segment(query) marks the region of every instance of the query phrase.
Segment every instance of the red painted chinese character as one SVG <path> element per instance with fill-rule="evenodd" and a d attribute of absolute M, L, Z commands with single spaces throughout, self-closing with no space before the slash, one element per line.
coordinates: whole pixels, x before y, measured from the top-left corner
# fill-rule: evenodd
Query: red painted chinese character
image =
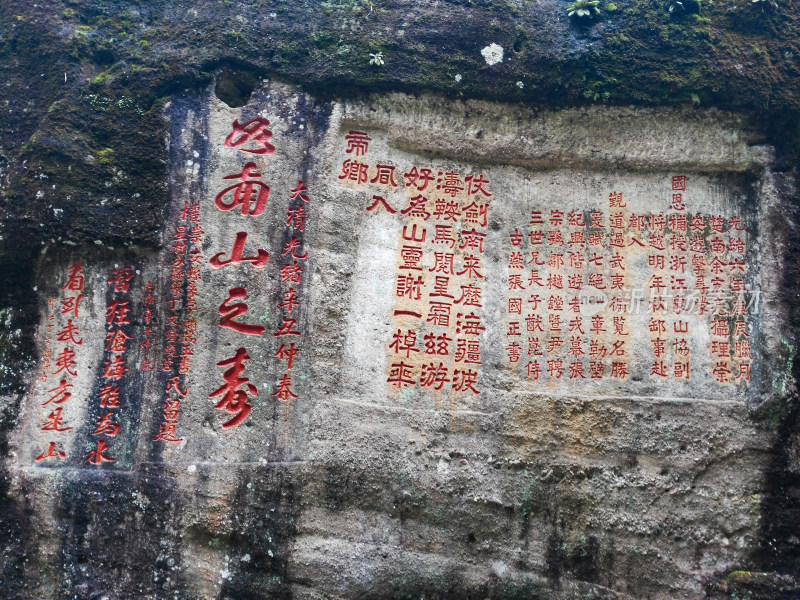
<path fill-rule="evenodd" d="M 678 210 L 682 211 L 686 208 L 683 197 L 682 193 L 673 193 L 672 196 L 672 200 L 669 207 L 670 210 Z"/>
<path fill-rule="evenodd" d="M 290 195 L 290 200 L 294 200 L 299 198 L 302 202 L 309 203 L 310 199 L 307 194 L 308 190 L 301 179 L 297 184 L 295 189 L 291 190 Z"/>
<path fill-rule="evenodd" d="M 103 416 L 98 415 L 98 419 L 96 427 L 92 435 L 97 436 L 116 437 L 120 429 L 120 425 L 112 421 L 114 414 L 113 412 L 108 412 Z"/>
<path fill-rule="evenodd" d="M 451 309 L 451 304 L 444 302 L 439 302 L 429 301 L 429 310 L 427 318 L 427 322 L 440 326 L 447 327 L 449 326 L 450 313 Z"/>
<path fill-rule="evenodd" d="M 302 205 L 294 209 L 288 209 L 285 225 L 299 231 L 303 232 L 308 213 Z"/>
<path fill-rule="evenodd" d="M 461 214 L 458 203 L 454 201 L 448 201 L 444 199 L 437 199 L 434 203 L 434 211 L 433 215 L 435 219 L 444 221 L 451 220 L 457 222 L 458 218 Z"/>
<path fill-rule="evenodd" d="M 53 394 L 46 402 L 42 403 L 42 406 L 52 403 L 58 405 L 62 404 L 70 399 L 71 393 L 67 391 L 67 389 L 73 387 L 73 384 L 67 383 L 66 379 L 62 379 L 57 387 L 47 391 L 48 393 Z"/>
<path fill-rule="evenodd" d="M 99 406 L 102 408 L 119 408 L 119 399 L 120 387 L 112 384 L 105 384 L 107 385 L 102 385 L 98 393 L 100 401 Z"/>
<path fill-rule="evenodd" d="M 569 241 L 567 242 L 569 246 L 578 246 L 582 248 L 586 246 L 586 241 L 585 236 L 583 231 L 577 231 L 575 232 L 571 232 Z"/>
<path fill-rule="evenodd" d="M 125 359 L 120 355 L 118 354 L 114 356 L 113 361 L 105 360 L 103 367 L 103 372 L 102 377 L 106 379 L 119 380 L 123 378 L 128 369 L 125 366 Z"/>
<path fill-rule="evenodd" d="M 589 366 L 590 373 L 591 379 L 602 379 L 604 370 L 604 366 L 602 362 L 594 361 L 590 361 Z"/>
<path fill-rule="evenodd" d="M 82 292 L 84 285 L 84 278 L 83 263 L 77 262 L 67 268 L 67 273 L 68 279 L 64 286 L 60 289 L 66 289 L 70 291 Z"/>
<path fill-rule="evenodd" d="M 470 391 L 475 394 L 479 394 L 480 393 L 478 389 L 473 386 L 477 381 L 478 373 L 472 370 L 461 370 L 457 369 L 453 371 L 452 389 L 457 392 L 466 391 Z"/>
<path fill-rule="evenodd" d="M 664 378 L 668 376 L 666 363 L 660 360 L 655 360 L 651 367 L 650 376 L 658 376 Z"/>
<path fill-rule="evenodd" d="M 72 313 L 76 319 L 79 315 L 79 306 L 81 301 L 84 297 L 83 293 L 78 295 L 80 296 L 74 297 L 66 297 L 61 299 L 61 315 Z"/>
<path fill-rule="evenodd" d="M 230 264 L 236 265 L 242 262 L 247 262 L 251 263 L 253 267 L 259 269 L 264 267 L 267 263 L 269 257 L 269 253 L 262 249 L 257 249 L 257 254 L 254 256 L 244 257 L 243 254 L 245 243 L 247 239 L 247 232 L 237 232 L 231 255 L 231 258 L 226 260 L 221 257 L 224 257 L 224 252 L 216 253 L 209 261 L 210 266 L 214 269 L 219 269 Z"/>
<path fill-rule="evenodd" d="M 56 341 L 70 343 L 78 346 L 82 345 L 82 339 L 76 339 L 78 332 L 77 327 L 73 325 L 72 319 L 68 319 L 67 323 L 63 329 L 56 334 Z"/>
<path fill-rule="evenodd" d="M 398 185 L 395 181 L 394 172 L 395 174 L 395 167 L 390 165 L 377 164 L 375 176 L 370 181 L 372 184 L 389 185 L 393 187 L 398 187 Z"/>
<path fill-rule="evenodd" d="M 484 184 L 489 185 L 489 180 L 484 178 L 483 174 L 479 174 L 478 176 L 471 176 L 465 177 L 465 182 L 467 185 L 467 195 L 473 195 L 481 192 L 485 197 L 490 197 L 493 195 L 485 190 L 483 186 Z"/>
<path fill-rule="evenodd" d="M 577 379 L 581 378 L 585 379 L 586 377 L 584 371 L 583 363 L 579 362 L 571 362 L 570 365 L 570 370 L 569 379 Z"/>
<path fill-rule="evenodd" d="M 292 287 L 288 290 L 283 293 L 283 301 L 277 306 L 280 308 L 285 308 L 287 312 L 291 314 L 295 307 L 299 306 L 299 303 L 297 293 Z"/>
<path fill-rule="evenodd" d="M 750 363 L 743 363 L 739 365 L 739 371 L 735 381 L 739 382 L 743 380 L 750 382 Z"/>
<path fill-rule="evenodd" d="M 486 329 L 481 324 L 480 316 L 473 313 L 467 315 L 457 314 L 456 334 L 473 335 L 477 336 Z"/>
<path fill-rule="evenodd" d="M 219 324 L 221 328 L 228 328 L 245 335 L 262 336 L 266 329 L 264 326 L 240 323 L 233 319 L 245 315 L 248 311 L 248 305 L 244 303 L 229 304 L 233 300 L 246 299 L 247 293 L 243 287 L 236 287 L 229 290 L 228 298 L 219 306 L 218 311 L 221 316 Z"/>
<path fill-rule="evenodd" d="M 177 429 L 178 423 L 175 421 L 165 421 L 160 424 L 158 433 L 156 437 L 153 441 L 155 442 L 159 441 L 163 441 L 171 443 L 178 443 L 184 440 L 178 436 Z"/>
<path fill-rule="evenodd" d="M 280 359 L 280 360 L 287 361 L 287 370 L 292 370 L 293 366 L 294 358 L 299 354 L 300 350 L 296 348 L 293 341 L 288 348 L 283 343 L 274 356 Z"/>
<path fill-rule="evenodd" d="M 273 334 L 273 337 L 283 337 L 289 335 L 296 336 L 300 336 L 301 332 L 295 330 L 294 328 L 297 324 L 297 321 L 294 319 L 282 319 L 282 324 L 277 332 Z"/>
<path fill-rule="evenodd" d="M 459 248 L 462 250 L 469 248 L 471 250 L 476 250 L 480 253 L 483 253 L 483 242 L 487 234 L 477 232 L 474 227 L 471 231 L 462 231 L 463 244 Z"/>
<path fill-rule="evenodd" d="M 412 300 L 421 300 L 421 291 L 423 283 L 422 276 L 418 276 L 415 281 L 413 275 L 401 275 L 396 278 L 396 297 L 407 297 Z"/>
<path fill-rule="evenodd" d="M 177 422 L 179 414 L 180 408 L 180 400 L 176 398 L 166 398 L 164 402 L 162 414 L 163 414 L 165 421 L 172 421 Z"/>
<path fill-rule="evenodd" d="M 730 377 L 732 373 L 727 362 L 722 361 L 716 363 L 714 368 L 712 374 L 715 380 L 719 383 L 730 383 Z"/>
<path fill-rule="evenodd" d="M 181 390 L 179 385 L 180 377 L 178 376 L 173 376 L 168 380 L 166 388 L 164 393 L 168 394 L 172 391 L 183 397 L 187 396 L 187 390 Z"/>
<path fill-rule="evenodd" d="M 374 194 L 373 198 L 374 202 L 366 208 L 366 211 L 369 212 L 375 211 L 379 206 L 383 206 L 384 210 L 390 214 L 396 214 L 397 210 L 389 206 L 385 199 L 382 197 Z"/>
<path fill-rule="evenodd" d="M 409 199 L 409 206 L 401 211 L 402 216 L 408 215 L 412 217 L 422 218 L 425 222 L 429 219 L 431 215 L 427 210 L 428 199 L 420 195 Z"/>
<path fill-rule="evenodd" d="M 435 252 L 434 257 L 435 263 L 429 270 L 429 272 L 441 272 L 450 275 L 455 275 L 453 264 L 454 258 L 454 254 L 450 253 L 445 253 Z"/>
<path fill-rule="evenodd" d="M 184 206 L 181 210 L 179 217 L 180 221 L 187 221 L 194 224 L 200 223 L 200 206 L 199 202 L 192 202 L 191 204 L 185 201 Z M 154 291 L 154 289 L 146 290 L 147 291 Z"/>
<path fill-rule="evenodd" d="M 409 329 L 404 335 L 399 328 L 393 336 L 393 341 L 388 345 L 394 352 L 396 354 L 406 353 L 406 358 L 410 357 L 411 352 L 419 352 L 417 345 L 417 336 L 415 331 Z"/>
<path fill-rule="evenodd" d="M 476 340 L 467 340 L 463 338 L 456 338 L 456 347 L 454 355 L 454 360 L 457 362 L 462 362 L 470 364 L 482 364 L 480 357 L 480 342 Z"/>
<path fill-rule="evenodd" d="M 110 329 L 106 335 L 106 342 L 105 351 L 116 354 L 120 354 L 125 352 L 127 348 L 127 341 L 133 338 L 120 329 Z"/>
<path fill-rule="evenodd" d="M 510 363 L 518 363 L 520 358 L 522 347 L 518 342 L 514 342 L 509 345 L 506 349 Z"/>
<path fill-rule="evenodd" d="M 239 174 L 225 176 L 224 179 L 241 179 L 240 183 L 235 184 L 222 190 L 215 198 L 215 206 L 222 211 L 229 211 L 241 206 L 241 214 L 248 216 L 259 216 L 263 213 L 269 198 L 270 188 L 260 180 L 261 175 L 257 170 L 256 164 L 252 162 L 247 162 Z M 232 192 L 232 200 L 225 203 L 224 197 Z M 251 203 L 255 204 L 251 210 Z"/>
<path fill-rule="evenodd" d="M 425 228 L 421 227 L 419 233 L 417 224 L 412 224 L 410 233 L 407 226 L 409 225 L 404 225 L 401 236 L 403 240 L 414 242 L 421 243 L 425 242 L 427 232 Z"/>
<path fill-rule="evenodd" d="M 539 230 L 535 231 L 528 231 L 528 240 L 532 246 L 541 246 L 544 242 L 544 232 Z"/>
<path fill-rule="evenodd" d="M 291 378 L 288 374 L 284 374 L 278 385 L 278 389 L 272 396 L 283 402 L 287 402 L 291 399 L 295 399 L 299 397 L 291 390 Z"/>
<path fill-rule="evenodd" d="M 745 229 L 741 218 L 737 216 L 734 216 L 729 219 L 729 227 L 728 231 L 744 231 Z"/>
<path fill-rule="evenodd" d="M 616 207 L 619 208 L 627 207 L 624 202 L 622 193 L 614 192 L 609 193 L 609 201 L 611 209 Z"/>
<path fill-rule="evenodd" d="M 55 458 L 62 459 L 66 458 L 66 454 L 64 452 L 56 450 L 56 442 L 51 441 L 49 444 L 48 449 L 42 453 L 34 459 L 37 463 L 47 458 Z"/>
<path fill-rule="evenodd" d="M 236 148 L 244 152 L 262 155 L 272 155 L 275 151 L 275 147 L 269 143 L 273 133 L 266 127 L 270 126 L 270 121 L 261 117 L 256 117 L 242 126 L 236 118 L 232 125 L 232 131 L 226 138 L 224 142 L 225 147 L 232 148 Z M 255 148 L 242 148 L 241 146 L 251 142 L 257 147 Z"/>
<path fill-rule="evenodd" d="M 414 186 L 418 191 L 424 191 L 427 187 L 429 182 L 435 179 L 430 168 L 423 168 L 418 170 L 415 165 L 409 172 L 404 175 L 406 182 L 406 187 Z"/>
<path fill-rule="evenodd" d="M 126 266 L 121 269 L 114 269 L 112 275 L 107 282 L 107 283 L 113 287 L 115 293 L 128 293 L 131 281 L 135 275 L 131 266 Z"/>
<path fill-rule="evenodd" d="M 287 282 L 299 284 L 301 281 L 303 270 L 296 261 L 292 263 L 294 264 L 282 266 L 280 270 L 281 278 L 281 282 Z"/>
<path fill-rule="evenodd" d="M 52 373 L 56 375 L 62 372 L 65 372 L 73 377 L 77 377 L 77 372 L 73 370 L 77 365 L 75 352 L 70 347 L 66 347 L 57 355 L 55 365 L 58 369 Z"/>
<path fill-rule="evenodd" d="M 479 204 L 473 202 L 463 208 L 463 219 L 465 223 L 472 223 L 482 227 L 487 226 L 488 212 L 489 204 Z"/>
<path fill-rule="evenodd" d="M 108 304 L 106 311 L 106 324 L 109 325 L 115 324 L 116 325 L 126 325 L 131 323 L 127 316 L 130 311 L 130 305 L 128 301 L 121 302 L 114 300 Z"/>
<path fill-rule="evenodd" d="M 109 450 L 109 447 L 106 440 L 100 439 L 98 442 L 97 448 L 95 449 L 87 455 L 87 462 L 96 466 L 100 466 L 104 462 L 116 462 L 117 460 L 106 455 L 105 452 Z"/>
<path fill-rule="evenodd" d="M 368 164 L 346 159 L 342 165 L 342 172 L 337 179 L 344 180 L 349 180 L 354 181 L 358 184 L 366 183 L 368 179 L 367 168 L 368 170 Z"/>
<path fill-rule="evenodd" d="M 398 363 L 392 363 L 390 367 L 390 373 L 387 382 L 395 386 L 399 389 L 413 385 L 416 383 L 412 376 L 412 366 L 401 361 Z"/>
<path fill-rule="evenodd" d="M 454 172 L 446 172 L 444 175 L 444 179 L 441 178 L 442 174 L 440 171 L 437 183 L 437 189 L 441 189 L 445 194 L 449 194 L 451 197 L 455 197 L 458 193 L 464 189 L 461 183 L 460 176 Z"/>
<path fill-rule="evenodd" d="M 436 355 L 436 354 L 445 356 L 449 355 L 449 348 L 448 343 L 452 342 L 452 338 L 450 338 L 445 334 L 436 335 L 432 333 L 428 333 L 423 338 L 426 354 Z"/>
<path fill-rule="evenodd" d="M 193 224 L 187 239 L 194 244 L 200 244 L 204 241 L 205 232 L 199 224 Z M 196 247 L 193 251 L 197 251 Z"/>
<path fill-rule="evenodd" d="M 298 255 L 298 251 L 302 246 L 302 242 L 297 240 L 294 236 L 286 244 L 281 256 L 285 256 L 291 252 L 291 257 L 298 260 L 303 260 L 307 259 L 307 252 L 305 252 L 301 255 Z"/>
<path fill-rule="evenodd" d="M 419 263 L 422 261 L 423 251 L 421 247 L 408 245 L 403 245 L 401 249 L 400 254 L 403 264 L 399 265 L 399 269 L 408 269 L 421 271 L 422 267 Z"/>
<path fill-rule="evenodd" d="M 258 391 L 255 385 L 249 383 L 249 378 L 241 376 L 246 368 L 244 363 L 251 359 L 243 347 L 237 350 L 235 356 L 217 363 L 217 367 L 232 367 L 223 374 L 224 385 L 210 394 L 208 398 L 223 397 L 215 406 L 215 409 L 223 410 L 235 416 L 221 426 L 225 429 L 233 428 L 241 424 L 250 413 L 251 407 L 247 402 L 247 395 L 257 396 Z M 237 389 L 245 385 L 245 390 Z"/>
<path fill-rule="evenodd" d="M 617 362 L 612 362 L 612 366 L 611 377 L 623 380 L 625 380 L 630 374 L 625 363 Z"/>
<path fill-rule="evenodd" d="M 684 379 L 689 380 L 690 378 L 689 362 L 675 362 L 674 367 L 673 373 L 675 379 Z"/>
<path fill-rule="evenodd" d="M 347 144 L 345 152 L 349 154 L 354 152 L 356 157 L 362 156 L 366 154 L 368 150 L 368 143 L 373 140 L 364 132 L 354 130 L 350 130 L 348 134 L 345 137 Z"/>
<path fill-rule="evenodd" d="M 441 362 L 437 366 L 435 363 L 423 364 L 419 382 L 421 387 L 432 387 L 436 390 L 440 390 L 444 387 L 445 383 L 449 383 L 451 380 L 447 377 L 448 371 Z"/>
<path fill-rule="evenodd" d="M 484 276 L 477 270 L 481 267 L 479 257 L 472 255 L 465 255 L 463 261 L 463 270 L 457 273 L 460 276 L 466 274 L 468 278 L 476 277 L 483 280 Z"/>
<path fill-rule="evenodd" d="M 41 431 L 47 431 L 64 432 L 73 429 L 72 427 L 63 427 L 62 416 L 61 416 L 63 408 L 59 407 L 53 411 L 48 415 L 47 420 L 41 427 Z"/>
<path fill-rule="evenodd" d="M 672 191 L 686 191 L 686 176 L 672 176 Z"/>
<path fill-rule="evenodd" d="M 463 304 L 465 306 L 473 306 L 482 307 L 481 300 L 481 289 L 471 284 L 469 285 L 462 285 L 461 288 L 462 296 L 454 302 L 457 304 Z"/>

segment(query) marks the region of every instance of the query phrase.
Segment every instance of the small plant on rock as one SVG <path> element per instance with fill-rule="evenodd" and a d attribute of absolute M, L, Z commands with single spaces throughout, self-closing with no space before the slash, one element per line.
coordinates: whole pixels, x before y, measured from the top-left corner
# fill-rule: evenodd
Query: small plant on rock
<path fill-rule="evenodd" d="M 380 66 L 384 64 L 383 56 L 382 52 L 377 52 L 375 53 L 370 53 L 370 59 L 369 64 L 371 65 Z"/>
<path fill-rule="evenodd" d="M 774 0 L 751 0 L 751 3 L 755 6 L 760 6 L 763 13 L 767 9 L 774 8 L 778 8 L 778 3 Z"/>
<path fill-rule="evenodd" d="M 567 6 L 568 16 L 576 16 L 580 18 L 592 16 L 592 10 L 597 14 L 601 13 L 598 7 L 600 2 L 597 0 L 576 0 Z"/>

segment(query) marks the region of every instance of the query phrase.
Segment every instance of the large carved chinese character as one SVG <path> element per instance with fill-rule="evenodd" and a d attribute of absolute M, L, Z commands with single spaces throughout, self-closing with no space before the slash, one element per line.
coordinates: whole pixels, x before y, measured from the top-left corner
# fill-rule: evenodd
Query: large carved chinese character
<path fill-rule="evenodd" d="M 249 382 L 249 378 L 241 376 L 246 367 L 244 363 L 251 360 L 244 347 L 240 347 L 234 356 L 217 363 L 217 367 L 230 367 L 223 375 L 224 385 L 208 395 L 210 399 L 222 396 L 220 401 L 215 405 L 215 409 L 222 410 L 235 416 L 227 422 L 223 423 L 222 428 L 227 429 L 239 426 L 251 412 L 251 406 L 247 403 L 248 394 L 255 397 L 258 393 L 257 387 Z"/>
<path fill-rule="evenodd" d="M 232 125 L 232 131 L 226 138 L 224 142 L 225 146 L 231 148 L 236 148 L 244 152 L 262 155 L 270 155 L 275 153 L 275 147 L 269 143 L 273 133 L 266 127 L 270 126 L 270 121 L 264 118 L 258 117 L 241 126 L 237 118 Z M 251 143 L 257 147 L 254 148 L 245 148 L 241 146 Z"/>
<path fill-rule="evenodd" d="M 261 179 L 255 163 L 247 162 L 239 174 L 225 176 L 224 179 L 240 179 L 240 183 L 235 184 L 224 189 L 215 197 L 215 206 L 222 211 L 229 211 L 241 206 L 241 214 L 248 216 L 258 216 L 262 215 L 269 199 L 270 189 Z M 228 201 L 224 200 L 228 195 L 233 197 Z"/>

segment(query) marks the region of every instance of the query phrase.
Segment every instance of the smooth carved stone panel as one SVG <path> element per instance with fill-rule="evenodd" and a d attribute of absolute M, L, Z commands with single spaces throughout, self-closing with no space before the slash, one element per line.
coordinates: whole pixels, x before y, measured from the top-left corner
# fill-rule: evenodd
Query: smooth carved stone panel
<path fill-rule="evenodd" d="M 666 172 L 640 174 L 555 171 L 531 173 L 522 169 L 431 160 L 388 147 L 384 130 L 340 129 L 337 183 L 362 200 L 363 210 L 357 269 L 366 276 L 356 280 L 348 330 L 351 392 L 420 408 L 485 410 L 489 406 L 480 393 L 502 379 L 536 392 L 743 399 L 759 374 L 756 349 L 761 342 L 757 199 L 743 178 Z"/>

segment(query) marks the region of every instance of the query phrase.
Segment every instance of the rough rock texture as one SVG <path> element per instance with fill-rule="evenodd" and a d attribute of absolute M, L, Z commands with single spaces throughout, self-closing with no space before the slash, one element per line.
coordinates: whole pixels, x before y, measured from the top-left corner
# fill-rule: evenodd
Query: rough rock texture
<path fill-rule="evenodd" d="M 796 598 L 800 538 L 800 428 L 794 381 L 798 317 L 796 255 L 797 18 L 789 5 L 761 8 L 744 2 L 689 5 L 679 15 L 649 1 L 621 2 L 590 23 L 571 22 L 556 2 L 325 2 L 113 3 L 101 8 L 79 1 L 0 6 L 0 66 L 5 80 L 1 122 L 0 359 L 0 539 L 3 598 L 324 598 L 328 597 L 589 598 Z M 371 196 L 338 183 L 343 134 L 362 126 L 392 163 L 445 165 L 489 173 L 507 207 L 492 212 L 490 259 L 503 262 L 499 243 L 536 203 L 547 185 L 563 186 L 562 203 L 589 209 L 617 184 L 649 203 L 658 181 L 681 171 L 702 182 L 705 203 L 722 196 L 750 216 L 755 245 L 750 260 L 765 298 L 757 324 L 757 376 L 746 392 L 715 388 L 710 382 L 667 389 L 646 382 L 614 387 L 539 388 L 506 369 L 499 340 L 484 356 L 481 401 L 442 409 L 423 394 L 397 398 L 387 391 L 384 352 L 390 325 L 378 282 L 393 278 L 397 235 L 384 221 L 367 221 L 364 207 Z M 207 328 L 191 382 L 197 392 L 181 418 L 188 442 L 176 451 L 153 444 L 162 402 L 155 378 L 139 371 L 127 381 L 123 431 L 116 441 L 119 463 L 94 470 L 83 464 L 104 344 L 105 280 L 117 265 L 129 264 L 163 284 L 175 221 L 185 199 L 211 203 L 223 176 L 239 170 L 219 149 L 233 119 L 261 115 L 273 120 L 276 160 L 260 165 L 274 189 L 270 210 L 303 178 L 314 200 L 307 242 L 314 266 L 301 324 L 310 354 L 299 361 L 308 378 L 290 411 L 263 396 L 250 424 L 226 439 L 208 394 L 218 382 L 222 349 L 237 340 L 211 334 L 225 287 L 205 271 L 201 313 Z M 31 445 L 43 417 L 38 384 L 49 297 L 59 296 L 65 268 L 78 259 L 88 267 L 86 338 L 94 339 L 78 369 L 91 372 L 71 417 L 78 426 L 66 467 L 40 468 Z M 250 314 L 262 314 L 279 295 L 277 265 L 283 212 L 247 232 L 273 245 L 267 270 L 237 281 L 260 291 Z M 206 213 L 209 255 L 223 251 L 236 230 Z M 492 335 L 503 333 L 499 294 L 485 309 Z M 479 51 L 493 42 L 504 47 L 503 62 L 490 66 Z M 355 333 L 365 322 L 383 331 L 372 347 Z M 372 249 L 390 252 L 373 271 L 364 271 Z M 267 366 L 276 348 L 265 346 L 256 360 Z M 258 375 L 274 386 L 274 364 Z M 368 54 L 379 52 L 386 64 L 370 66 Z M 264 312 L 262 322 L 275 326 L 276 315 Z M 506 283 L 496 266 L 494 286 Z"/>

